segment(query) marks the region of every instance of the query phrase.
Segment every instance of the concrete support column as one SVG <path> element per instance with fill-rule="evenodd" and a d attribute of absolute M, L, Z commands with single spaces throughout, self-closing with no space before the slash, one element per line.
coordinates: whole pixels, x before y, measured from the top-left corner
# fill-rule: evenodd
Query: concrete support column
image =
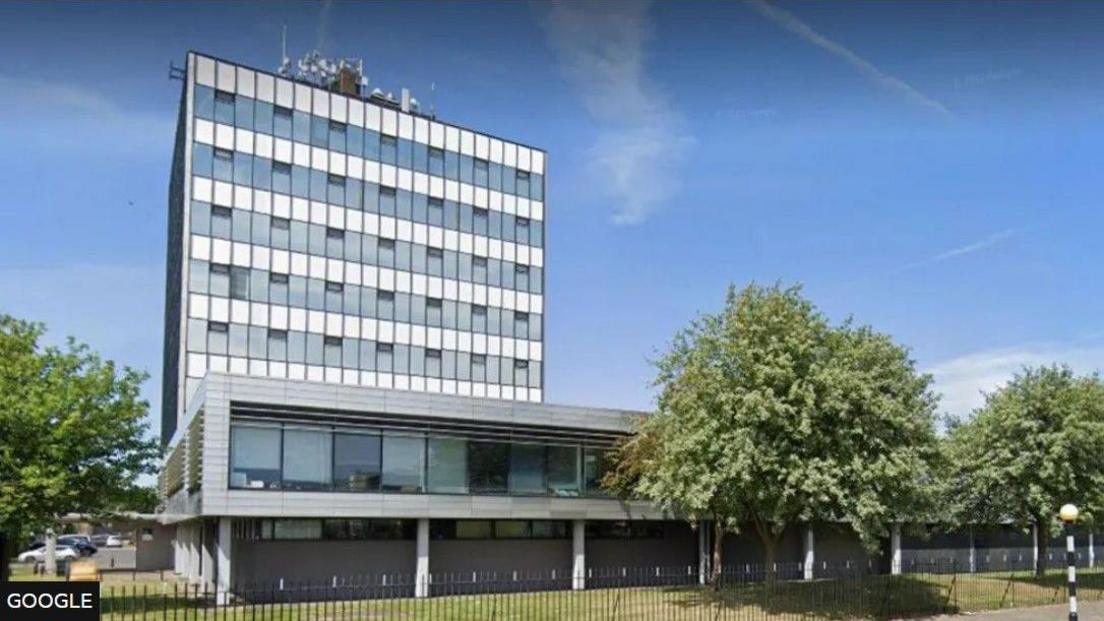
<path fill-rule="evenodd" d="M 222 516 L 218 521 L 216 547 L 216 566 L 215 577 L 216 599 L 219 604 L 228 604 L 232 590 L 232 569 L 231 564 L 233 539 L 232 518 Z"/>
<path fill-rule="evenodd" d="M 891 574 L 898 575 L 902 573 L 902 569 L 901 532 L 900 524 L 896 524 L 892 527 L 891 540 Z"/>
<path fill-rule="evenodd" d="M 197 583 L 200 579 L 200 562 L 201 564 L 200 549 L 201 537 L 197 522 L 194 521 L 188 524 L 188 572 L 187 576 L 190 583 Z"/>
<path fill-rule="evenodd" d="M 211 533 L 210 524 L 205 520 L 198 522 L 198 528 L 200 535 L 200 579 L 205 589 L 214 587 L 215 581 L 214 542 Z"/>
<path fill-rule="evenodd" d="M 429 593 L 429 518 L 419 518 L 417 522 L 416 557 L 415 592 L 415 597 L 422 598 L 428 597 Z"/>
<path fill-rule="evenodd" d="M 1094 539 L 1094 535 L 1091 531 L 1088 534 L 1088 567 L 1095 567 L 1095 558 Z"/>
<path fill-rule="evenodd" d="M 585 520 L 574 520 L 572 525 L 573 527 L 573 557 L 572 586 L 573 590 L 581 590 L 585 589 L 586 579 L 585 542 Z"/>
<path fill-rule="evenodd" d="M 699 521 L 698 526 L 699 584 L 704 585 L 708 582 L 711 566 L 711 548 L 709 538 L 711 524 L 706 521 Z"/>
<path fill-rule="evenodd" d="M 969 573 L 976 573 L 977 569 L 976 556 L 976 546 L 974 532 L 971 527 L 969 534 L 969 544 L 968 557 Z"/>
<path fill-rule="evenodd" d="M 804 539 L 804 552 L 803 577 L 806 581 L 814 579 L 815 557 L 815 542 L 813 525 L 809 524 L 806 529 Z"/>
<path fill-rule="evenodd" d="M 174 534 L 172 542 L 173 548 L 173 569 L 175 574 L 178 575 L 182 574 L 183 561 L 182 544 L 182 537 L 181 528 L 178 523 L 174 528 Z"/>

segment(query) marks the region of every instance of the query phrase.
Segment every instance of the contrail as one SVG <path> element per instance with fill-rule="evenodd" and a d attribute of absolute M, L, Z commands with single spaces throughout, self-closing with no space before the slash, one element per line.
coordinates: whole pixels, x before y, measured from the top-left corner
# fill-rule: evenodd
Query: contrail
<path fill-rule="evenodd" d="M 927 96 L 899 78 L 888 74 L 842 45 L 820 34 L 791 13 L 771 5 L 764 0 L 749 0 L 747 4 L 765 17 L 809 42 L 840 58 L 857 69 L 861 73 L 885 89 L 895 93 L 916 104 L 936 111 L 944 115 L 951 115 L 950 110 L 940 102 Z"/>

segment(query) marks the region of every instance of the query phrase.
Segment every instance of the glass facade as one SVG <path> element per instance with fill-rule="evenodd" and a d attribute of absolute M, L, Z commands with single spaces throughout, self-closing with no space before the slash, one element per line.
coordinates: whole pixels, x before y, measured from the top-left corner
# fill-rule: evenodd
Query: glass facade
<path fill-rule="evenodd" d="M 197 69 L 193 75 L 189 154 L 191 196 L 182 225 L 186 238 L 184 331 L 186 395 L 207 370 L 540 402 L 543 394 L 544 194 L 544 153 L 377 105 L 302 86 L 197 56 Z M 351 489 L 376 475 L 345 470 L 335 461 L 325 473 L 315 464 L 280 464 L 304 474 L 297 484 L 308 489 L 318 477 L 338 478 Z M 380 471 L 380 485 L 404 489 L 435 484 Z"/>
<path fill-rule="evenodd" d="M 353 492 L 472 494 L 577 497 L 606 495 L 599 483 L 607 447 L 582 444 L 524 441 L 496 441 L 454 435 L 340 427 L 234 421 L 231 425 L 230 488 L 255 489 L 322 490 Z"/>

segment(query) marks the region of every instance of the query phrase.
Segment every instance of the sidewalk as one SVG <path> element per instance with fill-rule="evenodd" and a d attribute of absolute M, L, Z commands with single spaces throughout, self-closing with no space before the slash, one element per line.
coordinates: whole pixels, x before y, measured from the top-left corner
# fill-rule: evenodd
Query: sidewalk
<path fill-rule="evenodd" d="M 1068 616 L 1068 605 L 1051 606 L 1028 608 L 1008 609 L 996 611 L 957 615 L 943 615 L 927 618 L 931 621 L 1053 621 L 1067 620 Z M 1079 621 L 1104 621 L 1104 602 L 1088 602 L 1080 604 L 1079 611 Z"/>

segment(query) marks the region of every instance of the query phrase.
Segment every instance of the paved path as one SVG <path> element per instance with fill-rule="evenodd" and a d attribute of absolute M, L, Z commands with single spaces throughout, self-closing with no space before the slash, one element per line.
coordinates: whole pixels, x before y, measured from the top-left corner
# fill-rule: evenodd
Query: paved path
<path fill-rule="evenodd" d="M 950 621 L 1063 621 L 1068 618 L 1068 605 L 1063 605 L 1030 608 L 1007 609 L 998 611 L 958 615 L 943 615 L 929 618 L 933 620 Z M 1081 604 L 1079 612 L 1079 621 L 1104 621 L 1104 602 L 1088 602 Z"/>

